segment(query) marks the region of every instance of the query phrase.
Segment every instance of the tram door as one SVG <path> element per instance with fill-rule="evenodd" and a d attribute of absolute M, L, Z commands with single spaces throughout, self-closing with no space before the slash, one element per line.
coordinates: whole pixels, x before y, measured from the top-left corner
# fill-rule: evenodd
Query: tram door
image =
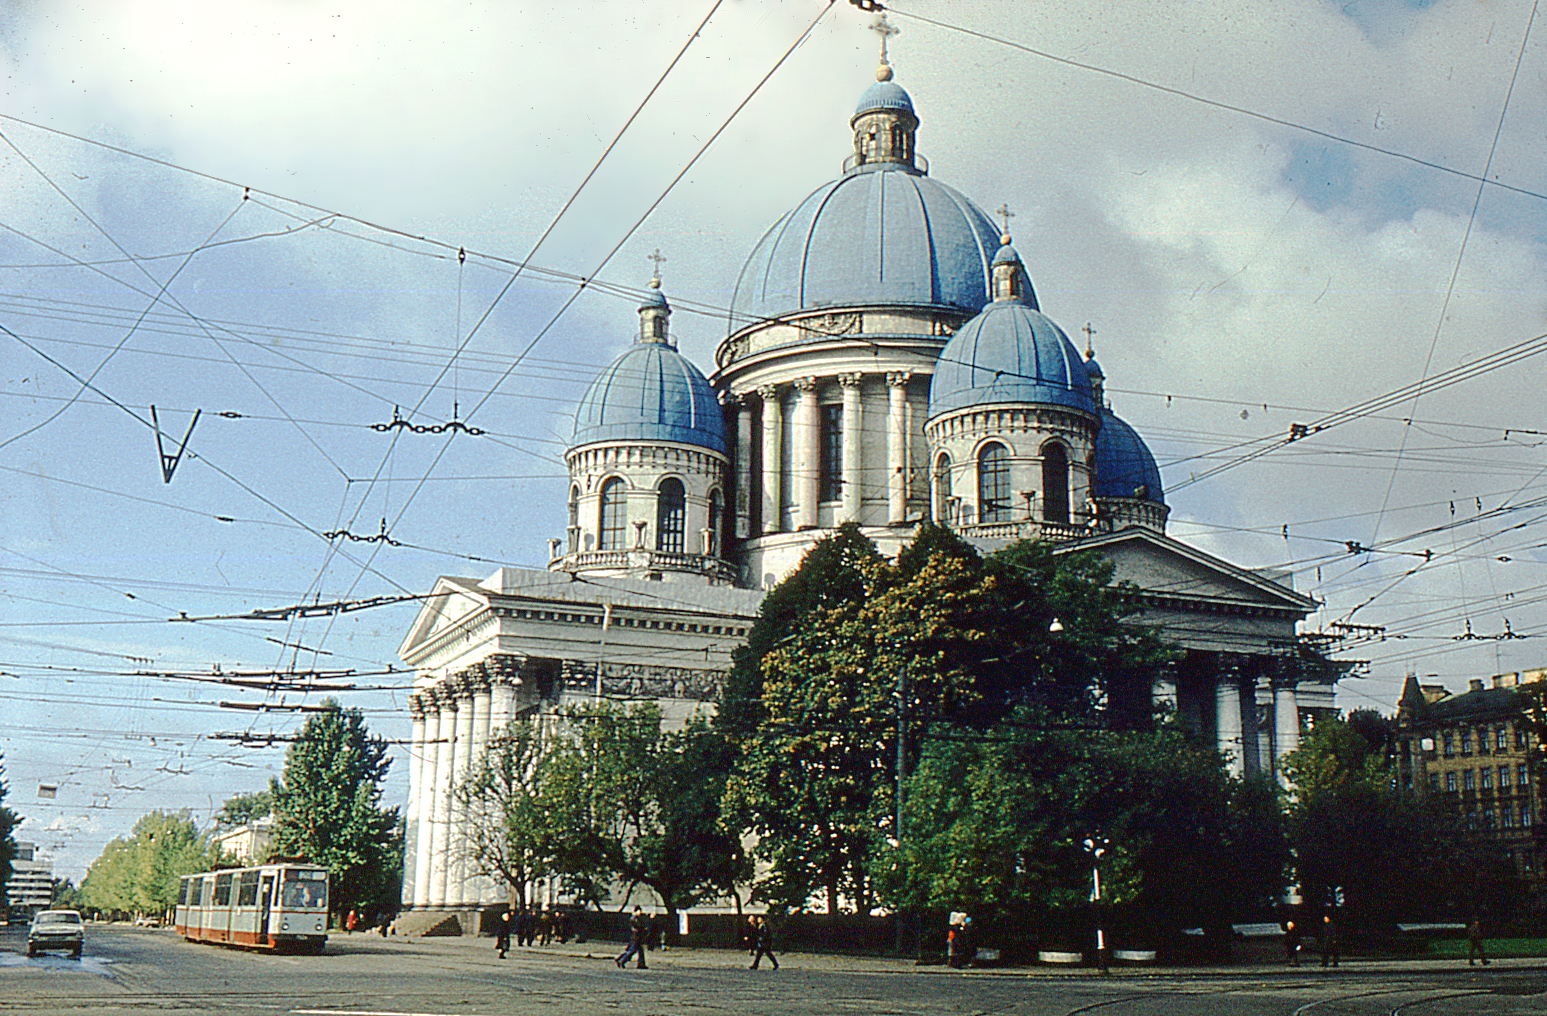
<path fill-rule="evenodd" d="M 267 944 L 266 936 L 270 933 L 269 922 L 270 911 L 275 889 L 275 875 L 271 873 L 263 873 L 259 894 L 260 904 L 260 911 L 257 929 L 260 944 Z"/>

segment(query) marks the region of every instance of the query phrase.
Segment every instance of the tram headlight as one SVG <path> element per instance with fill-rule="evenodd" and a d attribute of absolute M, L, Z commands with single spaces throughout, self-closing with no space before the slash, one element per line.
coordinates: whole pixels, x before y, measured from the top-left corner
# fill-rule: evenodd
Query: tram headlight
<path fill-rule="evenodd" d="M 288 931 L 288 921 L 283 921 L 281 925 L 281 931 Z"/>

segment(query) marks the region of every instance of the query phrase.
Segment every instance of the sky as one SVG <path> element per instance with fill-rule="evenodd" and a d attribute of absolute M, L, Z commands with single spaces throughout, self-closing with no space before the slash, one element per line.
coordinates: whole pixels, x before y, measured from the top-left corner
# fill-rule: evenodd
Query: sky
<path fill-rule="evenodd" d="M 501 565 L 540 567 L 564 524 L 564 448 L 584 385 L 631 340 L 656 249 L 680 348 L 709 372 L 740 264 L 769 224 L 839 172 L 851 145 L 847 120 L 878 62 L 871 14 L 821 0 L 630 3 L 33 1 L 0 5 L 0 746 L 20 832 L 71 879 L 148 809 L 187 809 L 203 825 L 231 794 L 262 789 L 282 768 L 285 737 L 329 687 L 389 740 L 410 734 L 397 648 L 419 606 L 415 600 L 292 621 L 192 620 L 295 605 L 425 594 L 439 574 L 485 576 Z M 1304 630 L 1367 625 L 1339 654 L 1366 663 L 1340 687 L 1340 705 L 1391 711 L 1407 673 L 1463 691 L 1471 678 L 1547 665 L 1547 324 L 1547 38 L 1530 2 L 990 2 L 898 0 L 890 58 L 921 119 L 918 144 L 932 173 L 989 210 L 1005 205 L 1043 310 L 1077 340 L 1090 324 L 1114 409 L 1146 437 L 1162 467 L 1174 536 L 1245 566 L 1282 569 L 1323 605 Z M 234 672 L 350 671 L 283 694 L 219 683 Z M 407 754 L 398 745 L 386 803 L 407 800 Z"/>

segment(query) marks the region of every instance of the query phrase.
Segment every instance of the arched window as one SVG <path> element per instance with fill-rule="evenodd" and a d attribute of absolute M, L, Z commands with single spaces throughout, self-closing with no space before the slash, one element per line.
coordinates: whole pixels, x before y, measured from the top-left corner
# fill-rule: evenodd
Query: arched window
<path fill-rule="evenodd" d="M 628 550 L 626 539 L 626 494 L 623 480 L 615 477 L 605 482 L 601 488 L 600 497 L 598 550 Z"/>
<path fill-rule="evenodd" d="M 1069 471 L 1067 453 L 1061 444 L 1050 441 L 1042 447 L 1043 519 L 1047 522 L 1067 524 L 1069 520 Z"/>
<path fill-rule="evenodd" d="M 568 545 L 571 553 L 578 551 L 579 533 L 580 490 L 578 486 L 572 486 L 568 504 Z"/>
<path fill-rule="evenodd" d="M 951 524 L 956 521 L 950 517 L 950 508 L 952 496 L 951 482 L 952 462 L 949 455 L 942 453 L 935 461 L 934 473 L 935 505 L 934 518 L 937 524 Z"/>
<path fill-rule="evenodd" d="M 1006 522 L 1011 520 L 1010 466 L 1008 449 L 1003 444 L 991 443 L 982 448 L 978 455 L 978 495 L 979 505 L 978 522 Z"/>
<path fill-rule="evenodd" d="M 721 543 L 721 529 L 724 524 L 721 492 L 717 488 L 709 493 L 709 515 L 708 519 L 709 545 L 706 552 L 712 556 L 719 556 Z"/>
<path fill-rule="evenodd" d="M 657 550 L 672 553 L 684 553 L 685 518 L 686 502 L 684 487 L 679 480 L 668 478 L 661 483 L 658 490 Z"/>

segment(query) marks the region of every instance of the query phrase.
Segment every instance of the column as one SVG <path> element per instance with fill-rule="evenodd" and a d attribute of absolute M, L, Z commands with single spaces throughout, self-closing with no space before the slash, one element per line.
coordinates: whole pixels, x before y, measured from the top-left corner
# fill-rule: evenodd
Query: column
<path fill-rule="evenodd" d="M 474 901 L 468 899 L 468 839 L 466 829 L 466 809 L 455 797 L 456 787 L 464 782 L 472 754 L 475 713 L 471 681 L 463 677 L 458 684 L 459 707 L 456 724 L 456 737 L 452 779 L 450 788 L 451 798 L 448 861 L 447 901 L 449 905 L 459 905 Z"/>
<path fill-rule="evenodd" d="M 436 700 L 439 710 L 439 743 L 436 755 L 435 780 L 432 789 L 434 797 L 432 823 L 433 827 L 429 902 L 431 907 L 445 907 L 447 900 L 447 876 L 448 842 L 454 750 L 454 741 L 458 709 L 456 700 L 445 679 L 436 688 Z"/>
<path fill-rule="evenodd" d="M 735 510 L 734 532 L 737 539 L 746 539 L 750 534 L 750 525 L 752 474 L 751 470 L 752 418 L 747 399 L 743 395 L 730 403 L 735 419 L 736 447 Z"/>
<path fill-rule="evenodd" d="M 510 722 L 516 687 L 520 682 L 520 678 L 503 673 L 492 676 L 490 728 L 491 735 L 506 728 Z"/>
<path fill-rule="evenodd" d="M 1291 678 L 1275 684 L 1273 691 L 1274 733 L 1274 771 L 1282 785 L 1288 787 L 1289 783 L 1280 766 L 1283 756 L 1299 748 L 1300 728 L 1296 686 Z"/>
<path fill-rule="evenodd" d="M 422 764 L 426 724 L 422 699 L 418 693 L 411 693 L 407 701 L 411 719 L 411 735 L 409 747 L 409 772 L 410 786 L 408 804 L 405 816 L 405 835 L 403 865 L 403 882 L 400 899 L 405 908 L 413 907 L 415 899 L 420 826 L 418 814 L 419 800 L 423 790 Z"/>
<path fill-rule="evenodd" d="M 907 402 L 906 387 L 912 372 L 888 372 L 889 400 L 887 427 L 888 471 L 887 478 L 888 500 L 888 523 L 893 524 L 901 523 L 906 519 L 907 503 L 907 464 L 905 460 L 906 450 Z"/>
<path fill-rule="evenodd" d="M 1176 666 L 1168 663 L 1154 679 L 1151 691 L 1151 709 L 1158 715 L 1162 713 L 1175 717 L 1179 710 Z"/>
<path fill-rule="evenodd" d="M 782 495 L 780 471 L 782 426 L 782 408 L 776 386 L 770 385 L 758 389 L 762 402 L 762 533 L 767 534 L 776 533 L 782 530 Z"/>
<path fill-rule="evenodd" d="M 1233 777 L 1244 775 L 1244 760 L 1242 740 L 1242 726 L 1241 693 L 1234 667 L 1222 667 L 1216 676 L 1216 741 L 1218 750 L 1226 756 L 1228 770 Z"/>
<path fill-rule="evenodd" d="M 421 693 L 421 701 L 424 712 L 424 735 L 421 744 L 420 778 L 413 801 L 413 812 L 416 817 L 419 833 L 416 839 L 416 846 L 413 905 L 417 909 L 423 909 L 430 904 L 431 873 L 434 827 L 434 803 L 438 786 L 436 778 L 436 765 L 439 751 L 440 717 L 433 690 Z"/>
<path fill-rule="evenodd" d="M 481 765 L 487 748 L 491 729 L 492 690 L 490 680 L 486 674 L 480 674 L 473 682 L 472 695 L 473 721 L 471 750 L 464 766 L 461 781 L 468 779 L 476 766 Z M 464 903 L 483 903 L 486 897 L 485 891 L 490 885 L 488 878 L 478 873 L 479 863 L 472 856 L 474 838 L 468 826 L 474 819 L 470 814 L 464 813 L 461 833 L 465 860 L 463 877 L 468 888 L 464 895 Z"/>
<path fill-rule="evenodd" d="M 819 411 L 817 399 L 817 380 L 814 376 L 796 379 L 794 385 L 799 393 L 795 422 L 794 445 L 796 463 L 792 463 L 795 484 L 796 508 L 795 529 L 812 529 L 818 526 L 819 485 L 821 453 Z"/>
<path fill-rule="evenodd" d="M 863 421 L 861 395 L 861 373 L 839 374 L 843 400 L 842 427 L 842 507 L 840 521 L 860 521 L 864 488 L 862 476 L 862 433 Z"/>

